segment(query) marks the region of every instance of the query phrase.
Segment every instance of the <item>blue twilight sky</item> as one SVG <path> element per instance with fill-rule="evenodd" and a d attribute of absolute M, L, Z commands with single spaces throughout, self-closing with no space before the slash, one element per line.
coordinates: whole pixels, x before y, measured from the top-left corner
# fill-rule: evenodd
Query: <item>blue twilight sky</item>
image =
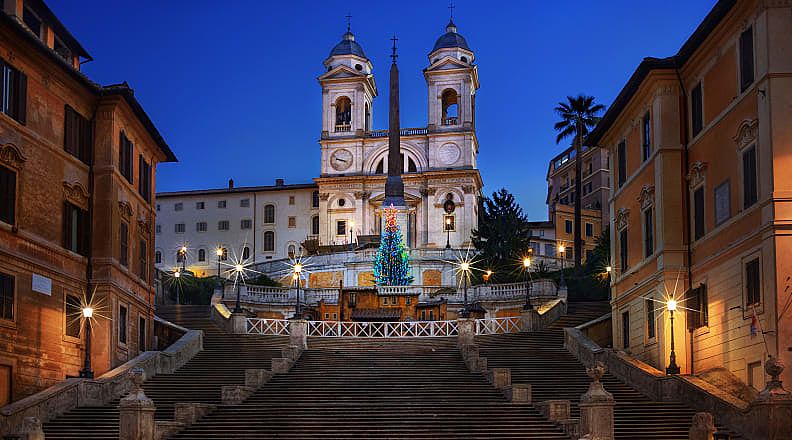
<path fill-rule="evenodd" d="M 374 103 L 374 129 L 387 129 L 387 97 L 390 38 L 394 31 L 399 37 L 402 127 L 427 126 L 427 95 L 422 70 L 428 64 L 427 55 L 448 21 L 447 0 L 343 1 L 139 0 L 135 1 L 79 0 L 48 0 L 49 6 L 95 59 L 82 68 L 94 80 L 103 84 L 128 81 L 138 98 L 180 161 L 159 166 L 157 191 L 223 187 L 232 176 L 238 186 L 273 184 L 275 178 L 284 178 L 287 183 L 308 182 L 319 173 L 321 90 L 315 78 L 324 71 L 322 63 L 345 30 L 345 14 L 352 13 L 352 30 L 371 59 L 380 94 Z M 546 220 L 546 173 L 548 161 L 566 146 L 555 145 L 553 107 L 567 95 L 586 93 L 609 105 L 644 56 L 672 56 L 709 11 L 716 0 L 604 1 L 486 1 L 456 0 L 454 18 L 460 32 L 475 52 L 481 83 L 477 98 L 477 126 L 480 145 L 479 164 L 487 195 L 503 186 L 513 192 L 531 220 Z"/>

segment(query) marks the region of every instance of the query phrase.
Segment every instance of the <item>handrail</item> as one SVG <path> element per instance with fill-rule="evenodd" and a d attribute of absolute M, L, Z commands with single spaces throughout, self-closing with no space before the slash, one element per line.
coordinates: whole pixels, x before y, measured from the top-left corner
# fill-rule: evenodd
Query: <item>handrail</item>
<path fill-rule="evenodd" d="M 369 338 L 410 338 L 433 337 L 447 337 L 458 336 L 457 321 L 409 321 L 387 322 L 350 322 L 328 321 L 308 321 L 308 336 L 321 337 L 346 337 Z"/>
<path fill-rule="evenodd" d="M 476 319 L 476 335 L 502 334 L 509 333 L 517 333 L 521 331 L 521 319 L 520 315 L 515 317 L 490 318 Z"/>
<path fill-rule="evenodd" d="M 290 320 L 280 319 L 246 318 L 246 323 L 245 328 L 247 334 L 255 334 L 273 336 L 286 336 L 290 334 L 289 321 Z"/>

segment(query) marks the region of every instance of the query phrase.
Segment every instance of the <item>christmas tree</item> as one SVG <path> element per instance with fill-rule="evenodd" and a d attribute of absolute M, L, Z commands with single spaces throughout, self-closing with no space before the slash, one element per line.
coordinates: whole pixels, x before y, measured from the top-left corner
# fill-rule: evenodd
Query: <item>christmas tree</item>
<path fill-rule="evenodd" d="M 403 286 L 408 285 L 414 280 L 410 273 L 410 267 L 408 259 L 408 253 L 404 245 L 399 227 L 397 223 L 397 209 L 391 207 L 385 209 L 385 217 L 386 225 L 381 237 L 380 246 L 374 262 L 374 277 L 377 284 L 384 286 Z"/>

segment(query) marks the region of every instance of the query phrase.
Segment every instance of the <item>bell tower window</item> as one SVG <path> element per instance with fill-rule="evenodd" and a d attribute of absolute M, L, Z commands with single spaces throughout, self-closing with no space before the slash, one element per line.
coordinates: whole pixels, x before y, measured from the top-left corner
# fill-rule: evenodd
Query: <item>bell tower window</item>
<path fill-rule="evenodd" d="M 336 113 L 335 132 L 347 132 L 351 131 L 351 100 L 347 97 L 344 96 L 337 99 L 335 107 Z"/>
<path fill-rule="evenodd" d="M 452 89 L 448 89 L 443 92 L 441 100 L 442 106 L 442 125 L 447 126 L 454 125 L 458 125 L 458 96 L 456 91 Z"/>
<path fill-rule="evenodd" d="M 367 132 L 371 131 L 371 112 L 369 103 L 365 103 L 365 131 Z"/>
<path fill-rule="evenodd" d="M 379 161 L 377 166 L 376 169 L 375 174 L 384 174 L 384 158 Z"/>

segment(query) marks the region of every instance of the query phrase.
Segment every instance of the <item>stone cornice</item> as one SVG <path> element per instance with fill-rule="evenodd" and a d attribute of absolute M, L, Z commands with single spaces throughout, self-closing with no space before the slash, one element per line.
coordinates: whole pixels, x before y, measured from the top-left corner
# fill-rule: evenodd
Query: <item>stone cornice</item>
<path fill-rule="evenodd" d="M 88 209 L 88 200 L 90 195 L 82 184 L 78 182 L 71 183 L 64 181 L 62 184 L 65 199 L 71 203 L 83 209 Z"/>

